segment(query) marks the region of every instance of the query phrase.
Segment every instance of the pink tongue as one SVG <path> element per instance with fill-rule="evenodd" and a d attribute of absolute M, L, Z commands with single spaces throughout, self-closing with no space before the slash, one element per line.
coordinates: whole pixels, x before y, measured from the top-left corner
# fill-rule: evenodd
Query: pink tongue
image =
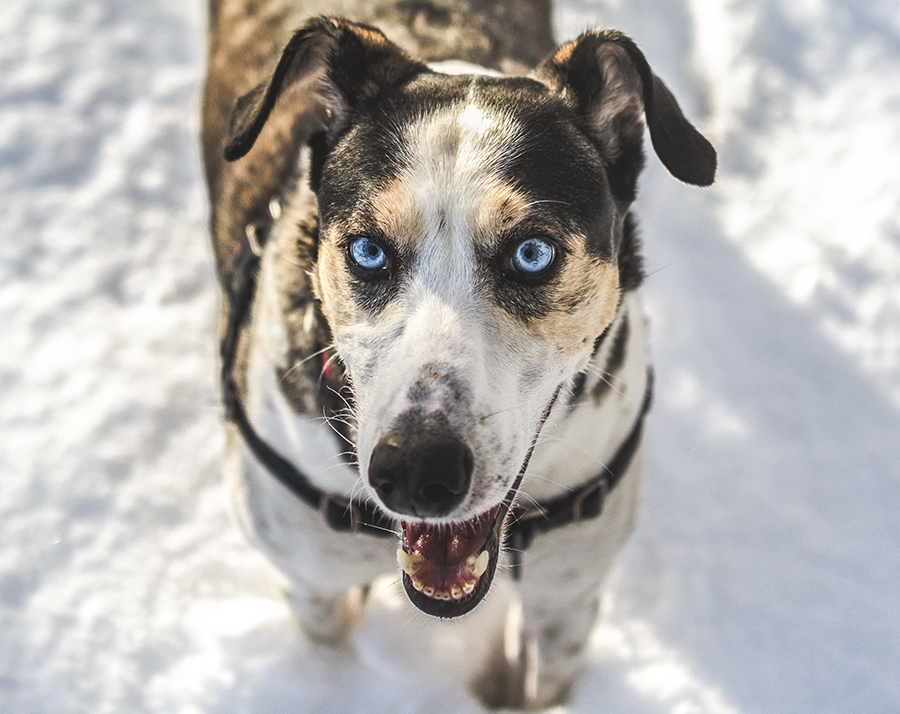
<path fill-rule="evenodd" d="M 421 555 L 434 564 L 441 566 L 454 566 L 464 561 L 468 556 L 479 553 L 490 535 L 496 515 L 499 509 L 499 505 L 467 522 L 459 524 L 432 524 L 425 522 L 414 522 L 405 524 L 406 543 L 413 552 Z"/>

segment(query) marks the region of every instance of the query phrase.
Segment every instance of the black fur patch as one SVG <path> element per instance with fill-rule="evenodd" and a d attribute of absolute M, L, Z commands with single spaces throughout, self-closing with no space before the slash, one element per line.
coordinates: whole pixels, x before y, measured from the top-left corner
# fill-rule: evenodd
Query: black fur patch
<path fill-rule="evenodd" d="M 588 374 L 586 370 L 577 374 L 573 382 L 568 401 L 568 406 L 572 407 L 576 406 L 583 395 Z"/>
<path fill-rule="evenodd" d="M 592 361 L 599 353 L 610 331 L 612 324 L 611 324 L 595 339 L 592 351 L 591 357 Z"/>
<path fill-rule="evenodd" d="M 320 188 L 322 168 L 327 154 L 327 141 L 325 132 L 318 132 L 310 137 L 308 144 L 311 151 L 311 158 L 309 170 L 309 183 L 310 189 L 317 194 Z"/>
<path fill-rule="evenodd" d="M 593 388 L 591 393 L 594 400 L 599 403 L 611 389 L 615 388 L 615 383 L 623 381 L 617 376 L 625 361 L 630 333 L 630 325 L 626 319 L 616 331 L 609 355 L 603 369 L 603 374 Z"/>
<path fill-rule="evenodd" d="M 641 285 L 645 277 L 643 256 L 641 250 L 641 242 L 637 222 L 632 213 L 628 212 L 624 219 L 618 249 L 618 263 L 620 290 L 622 294 L 637 290 Z"/>
<path fill-rule="evenodd" d="M 612 229 L 615 206 L 612 199 L 602 157 L 579 125 L 580 119 L 567 103 L 541 83 L 525 78 L 484 78 L 478 85 L 478 101 L 485 107 L 512 117 L 521 125 L 525 139 L 521 151 L 511 154 L 503 175 L 534 202 L 530 210 L 537 218 L 544 215 L 567 233 L 588 235 L 588 251 L 605 262 L 614 258 Z"/>
<path fill-rule="evenodd" d="M 341 235 L 362 234 L 390 243 L 391 237 L 372 235 L 377 226 L 366 227 L 365 215 L 384 188 L 402 172 L 406 155 L 400 143 L 404 127 L 457 103 L 473 100 L 487 112 L 513 118 L 521 127 L 520 136 L 510 138 L 510 152 L 502 161 L 502 174 L 516 190 L 529 197 L 528 222 L 540 233 L 548 233 L 562 243 L 573 235 L 587 235 L 587 250 L 596 260 L 622 262 L 623 290 L 640 284 L 641 267 L 632 222 L 621 216 L 610 186 L 607 164 L 579 124 L 579 115 L 548 86 L 528 78 L 455 77 L 426 73 L 368 100 L 366 115 L 357 117 L 331 151 L 324 155 L 321 144 L 314 147 L 311 180 L 318 189 L 320 215 L 327 234 L 332 226 Z M 535 281 L 512 279 L 506 267 L 504 255 L 483 256 L 484 276 L 501 308 L 524 322 L 534 321 L 557 309 L 574 311 L 579 305 L 558 300 L 555 270 Z M 396 256 L 392 277 L 379 281 L 365 281 L 351 275 L 354 294 L 363 309 L 376 314 L 395 296 L 415 256 Z"/>
<path fill-rule="evenodd" d="M 584 393 L 586 386 L 588 374 L 588 370 L 584 370 L 576 375 L 568 400 L 568 406 L 572 408 L 578 405 Z M 594 341 L 591 357 L 591 362 L 595 359 L 605 343 L 615 321 L 609 325 L 604 330 Z"/>

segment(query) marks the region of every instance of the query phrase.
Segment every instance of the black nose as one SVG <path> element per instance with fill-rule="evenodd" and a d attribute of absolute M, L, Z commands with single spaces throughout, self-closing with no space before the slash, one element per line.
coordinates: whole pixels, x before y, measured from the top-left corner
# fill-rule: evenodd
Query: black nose
<path fill-rule="evenodd" d="M 368 480 L 386 507 L 398 513 L 421 517 L 446 516 L 464 500 L 470 486 L 474 460 L 471 449 L 455 434 L 426 425 L 396 429 L 385 436 L 374 448 L 369 465 Z"/>

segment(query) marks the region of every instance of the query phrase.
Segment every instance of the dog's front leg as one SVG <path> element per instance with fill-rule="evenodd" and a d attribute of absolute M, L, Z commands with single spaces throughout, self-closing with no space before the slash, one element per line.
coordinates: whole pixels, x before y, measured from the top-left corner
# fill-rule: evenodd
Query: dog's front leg
<path fill-rule="evenodd" d="M 308 637 L 312 640 L 325 645 L 336 646 L 343 644 L 361 612 L 369 586 L 358 586 L 347 589 L 330 592 L 310 583 L 293 579 L 283 586 L 284 596 Z"/>
<path fill-rule="evenodd" d="M 602 585 L 617 555 L 634 530 L 640 493 L 640 477 L 643 459 L 639 451 L 629 470 L 609 496 L 601 517 L 583 521 L 536 537 L 533 544 L 524 554 L 519 591 L 522 605 L 519 650 L 523 709 L 541 709 L 565 701 L 581 668 L 586 644 L 597 621 Z"/>
<path fill-rule="evenodd" d="M 524 599 L 522 607 L 522 617 L 519 644 L 519 679 L 521 690 L 520 701 L 514 703 L 526 709 L 540 710 L 564 702 L 568 699 L 574 681 L 581 669 L 585 647 L 598 615 L 600 590 L 599 586 L 580 593 L 577 598 Z"/>
<path fill-rule="evenodd" d="M 488 709 L 507 709 L 541 710 L 567 701 L 574 680 L 580 670 L 583 650 L 596 618 L 600 590 L 593 589 L 578 599 L 565 601 L 553 597 L 514 602 L 508 610 L 505 626 L 493 640 L 493 653 L 473 683 L 473 691 Z"/>

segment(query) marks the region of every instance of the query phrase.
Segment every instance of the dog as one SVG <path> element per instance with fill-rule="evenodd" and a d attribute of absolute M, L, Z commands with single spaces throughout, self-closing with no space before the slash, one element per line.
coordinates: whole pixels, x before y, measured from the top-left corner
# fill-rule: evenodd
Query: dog
<path fill-rule="evenodd" d="M 636 45 L 619 31 L 588 32 L 557 49 L 552 43 L 548 2 L 343 4 L 350 19 L 319 15 L 314 3 L 211 1 L 208 73 L 203 106 L 203 145 L 217 267 L 223 287 L 222 382 L 227 421 L 226 475 L 240 526 L 284 576 L 286 596 L 311 639 L 334 644 L 344 638 L 368 584 L 394 569 L 413 608 L 438 618 L 453 619 L 474 610 L 490 591 L 495 574 L 513 581 L 521 616 L 519 650 L 511 656 L 499 647 L 484 671 L 506 671 L 504 683 L 474 681 L 474 692 L 490 705 L 538 709 L 566 700 L 595 619 L 603 580 L 634 527 L 639 501 L 643 423 L 653 385 L 639 292 L 643 271 L 636 225 L 630 211 L 643 161 L 645 118 L 655 153 L 673 176 L 692 185 L 709 186 L 714 180 L 717 152 L 690 123 Z"/>

